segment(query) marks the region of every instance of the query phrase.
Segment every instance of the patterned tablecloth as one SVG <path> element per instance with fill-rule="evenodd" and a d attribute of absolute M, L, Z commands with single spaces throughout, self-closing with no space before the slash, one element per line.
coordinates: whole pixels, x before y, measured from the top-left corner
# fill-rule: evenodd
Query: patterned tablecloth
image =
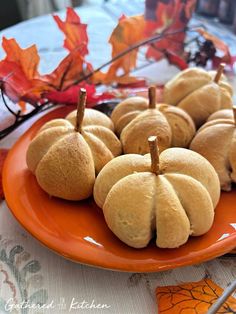
<path fill-rule="evenodd" d="M 6 204 L 3 200 L 0 204 L 0 313 L 19 313 L 23 314 L 40 313 L 56 314 L 65 313 L 94 313 L 133 314 L 156 313 L 155 286 L 200 280 L 205 276 L 209 276 L 224 288 L 236 277 L 236 259 L 229 256 L 222 257 L 199 265 L 157 273 L 148 274 L 142 273 L 125 273 L 102 270 L 74 263 L 59 256 L 44 247 L 20 226 L 8 209 Z M 57 29 L 55 24 L 50 16 L 43 16 L 22 23 L 1 32 L 0 36 L 15 37 L 22 46 L 27 46 L 34 43 L 38 45 L 41 58 L 41 70 L 44 72 L 52 70 L 59 61 L 66 53 L 62 48 L 63 36 Z M 108 59 L 110 54 L 107 44 L 107 39 L 116 22 L 112 14 L 112 0 L 110 6 L 105 8 L 98 7 L 94 10 L 88 5 L 77 10 L 83 21 L 89 24 L 88 30 L 91 39 L 90 44 L 91 57 L 94 65 L 98 65 Z M 0 143 L 0 147 L 10 147 L 15 141 L 38 117 L 38 116 L 23 125 Z M 28 299 L 33 305 L 39 301 L 45 304 L 45 309 L 38 311 L 21 302 Z M 2 108 L 0 114 L 0 127 L 3 127 L 3 123 L 8 120 Z M 142 9 L 141 4 L 137 1 L 137 10 Z M 18 308 L 11 306 L 14 302 L 18 304 Z M 228 34 L 229 40 L 236 37 Z M 129 4 L 125 9 L 129 11 Z M 120 13 L 115 11 L 116 17 Z M 94 25 L 101 25 L 101 27 L 94 27 Z M 0 58 L 4 53 L 0 51 Z"/>

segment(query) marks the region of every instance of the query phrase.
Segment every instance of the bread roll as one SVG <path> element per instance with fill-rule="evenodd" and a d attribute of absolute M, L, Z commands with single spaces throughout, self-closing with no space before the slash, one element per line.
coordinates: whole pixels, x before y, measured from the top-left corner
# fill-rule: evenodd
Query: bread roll
<path fill-rule="evenodd" d="M 212 119 L 201 127 L 190 145 L 190 149 L 197 152 L 206 158 L 213 166 L 218 174 L 222 190 L 226 191 L 230 191 L 232 182 L 236 182 L 236 125 L 234 119 Z M 233 110 L 231 110 L 232 114 L 233 116 Z"/>
<path fill-rule="evenodd" d="M 214 217 L 214 209 L 219 200 L 220 192 L 220 186 L 218 177 L 214 169 L 208 161 L 199 154 L 183 148 L 170 148 L 161 153 L 159 158 L 153 158 L 153 153 L 143 156 L 132 154 L 120 156 L 110 161 L 102 170 L 97 177 L 94 188 L 94 199 L 98 206 L 103 209 L 104 216 L 108 226 L 117 237 L 129 246 L 136 248 L 146 247 L 156 232 L 156 246 L 163 248 L 176 248 L 186 243 L 190 235 L 197 236 L 204 234 L 211 228 Z"/>
<path fill-rule="evenodd" d="M 164 100 L 165 102 L 183 109 L 191 116 L 197 128 L 199 128 L 208 118 L 211 114 L 221 109 L 228 109 L 232 108 L 232 98 L 233 92 L 232 88 L 223 75 L 223 64 L 219 68 L 218 72 L 208 72 L 202 69 L 196 68 L 189 68 L 181 72 L 168 82 L 166 84 L 164 88 Z"/>
<path fill-rule="evenodd" d="M 120 103 L 114 110 L 111 117 L 114 123 L 116 132 L 120 134 L 120 138 L 122 143 L 124 152 L 125 154 L 130 153 L 143 154 L 147 153 L 149 149 L 147 140 L 149 136 L 154 135 L 158 136 L 159 142 L 159 148 L 161 151 L 172 146 L 188 147 L 195 133 L 195 126 L 190 116 L 181 109 L 165 104 L 156 104 L 155 87 L 149 87 L 149 103 L 145 98 L 137 97 L 132 97 Z"/>
<path fill-rule="evenodd" d="M 97 111 L 89 109 L 90 120 L 83 124 L 83 118 L 85 102 L 85 90 L 82 90 L 81 97 L 78 109 L 78 114 L 74 122 L 75 126 L 66 119 L 57 119 L 49 121 L 41 128 L 39 132 L 29 145 L 27 152 L 26 159 L 28 167 L 36 177 L 37 180 L 42 189 L 46 191 L 49 195 L 59 197 L 68 200 L 80 200 L 85 199 L 92 195 L 93 188 L 95 180 L 95 175 L 101 170 L 103 166 L 113 158 L 121 154 L 121 145 L 119 140 L 109 127 L 112 123 L 108 124 L 106 120 L 100 121 L 100 113 L 96 116 Z M 103 126 L 104 122 L 108 127 Z M 96 126 L 97 120 L 99 122 Z"/>

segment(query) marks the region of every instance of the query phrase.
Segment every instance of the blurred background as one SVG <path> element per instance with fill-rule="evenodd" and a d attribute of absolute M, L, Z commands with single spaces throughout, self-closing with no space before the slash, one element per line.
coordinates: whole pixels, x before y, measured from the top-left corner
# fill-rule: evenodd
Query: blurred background
<path fill-rule="evenodd" d="M 126 0 L 9 0 L 1 0 L 0 21 L 0 29 L 3 29 L 7 27 L 15 24 L 21 21 L 37 16 L 61 10 L 68 6 L 77 7 L 83 5 L 102 4 L 100 5 L 118 3 L 122 6 L 128 5 L 128 6 L 132 5 L 132 1 Z M 197 2 L 196 11 L 198 14 L 206 16 L 210 18 L 214 18 L 221 23 L 225 24 L 228 28 L 236 33 L 236 0 L 198 0 Z M 148 2 L 152 2 L 154 0 L 145 0 Z M 144 0 L 140 0 L 140 4 L 144 2 Z"/>
<path fill-rule="evenodd" d="M 79 0 L 9 0 L 1 0 L 0 21 L 0 29 L 3 29 L 7 27 L 15 24 L 21 21 L 37 16 L 57 11 L 69 6 L 76 7 L 81 5 L 85 2 L 99 2 L 99 0 L 95 1 Z"/>

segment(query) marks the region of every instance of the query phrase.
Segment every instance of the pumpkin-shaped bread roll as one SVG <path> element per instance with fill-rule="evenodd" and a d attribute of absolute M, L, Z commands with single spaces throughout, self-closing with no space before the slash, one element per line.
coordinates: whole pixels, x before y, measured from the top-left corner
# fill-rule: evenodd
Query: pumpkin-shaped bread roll
<path fill-rule="evenodd" d="M 57 119 L 47 122 L 39 131 L 28 147 L 26 159 L 28 167 L 35 175 L 38 182 L 42 189 L 50 195 L 69 200 L 80 200 L 88 198 L 92 193 L 96 175 L 108 161 L 121 153 L 121 146 L 120 142 L 114 133 L 109 128 L 99 125 L 93 124 L 93 119 L 90 120 L 90 124 L 83 126 L 83 119 L 85 108 L 86 91 L 82 88 L 79 101 L 75 126 L 66 119 Z M 93 116 L 95 117 L 96 111 L 94 110 Z"/>
<path fill-rule="evenodd" d="M 214 169 L 208 161 L 199 154 L 183 148 L 171 148 L 164 151 L 159 155 L 155 136 L 149 139 L 151 154 L 145 155 L 129 154 L 117 157 L 108 163 L 99 174 L 96 180 L 94 188 L 94 198 L 98 206 L 102 208 L 107 225 L 118 238 L 131 247 L 138 248 L 146 247 L 156 231 L 156 246 L 163 248 L 176 248 L 186 243 L 190 235 L 197 236 L 204 234 L 211 228 L 214 217 L 214 209 L 219 200 L 220 192 L 220 186 L 218 177 Z"/>
<path fill-rule="evenodd" d="M 120 103 L 113 111 L 111 117 L 114 123 L 116 132 L 119 134 L 121 132 L 120 137 L 123 147 L 124 154 L 130 153 L 145 154 L 149 151 L 148 142 L 147 140 L 150 135 L 154 135 L 158 136 L 159 142 L 159 149 L 161 151 L 172 146 L 181 147 L 188 147 L 195 133 L 195 126 L 190 116 L 181 109 L 176 107 L 165 104 L 156 104 L 156 87 L 149 87 L 149 103 L 145 98 L 137 97 L 132 97 Z"/>
<path fill-rule="evenodd" d="M 235 120 L 231 119 L 219 119 L 211 120 L 206 123 L 201 127 L 191 143 L 190 149 L 197 152 L 206 158 L 213 166 L 218 174 L 222 190 L 227 191 L 231 191 L 231 183 L 236 181 L 236 117 Z M 236 112 L 236 109 L 233 109 L 232 112 Z"/>
<path fill-rule="evenodd" d="M 197 128 L 207 121 L 209 116 L 216 111 L 223 109 L 228 109 L 232 108 L 232 93 L 233 95 L 232 87 L 223 78 L 221 81 L 221 77 L 224 67 L 222 63 L 216 74 L 213 72 L 208 72 L 202 69 L 196 68 L 190 68 L 183 71 L 178 74 L 164 86 L 164 100 L 165 102 L 183 109 L 191 116 L 194 121 Z"/>

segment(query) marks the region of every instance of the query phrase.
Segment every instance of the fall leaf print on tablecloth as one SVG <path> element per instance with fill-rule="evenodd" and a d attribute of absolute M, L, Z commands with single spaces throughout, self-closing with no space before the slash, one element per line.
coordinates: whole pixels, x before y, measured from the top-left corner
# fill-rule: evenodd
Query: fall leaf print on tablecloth
<path fill-rule="evenodd" d="M 204 279 L 198 282 L 184 283 L 180 285 L 174 286 L 157 287 L 156 292 L 157 301 L 159 314 L 206 314 L 208 310 L 223 292 L 223 289 L 216 284 L 210 279 Z M 236 313 L 236 299 L 231 296 L 222 306 L 217 312 L 216 314 L 231 313 Z"/>
<path fill-rule="evenodd" d="M 30 255 L 21 245 L 15 244 L 12 240 L 4 238 L 0 234 L 0 313 L 9 313 L 11 310 L 7 310 L 6 303 L 10 300 L 12 304 L 20 304 L 25 301 L 31 304 L 42 306 L 48 302 L 48 293 L 46 289 L 42 287 L 43 285 L 43 277 L 41 273 L 41 266 L 38 260 L 31 259 Z M 32 313 L 30 309 L 26 307 L 16 312 L 22 314 L 27 314 Z"/>

